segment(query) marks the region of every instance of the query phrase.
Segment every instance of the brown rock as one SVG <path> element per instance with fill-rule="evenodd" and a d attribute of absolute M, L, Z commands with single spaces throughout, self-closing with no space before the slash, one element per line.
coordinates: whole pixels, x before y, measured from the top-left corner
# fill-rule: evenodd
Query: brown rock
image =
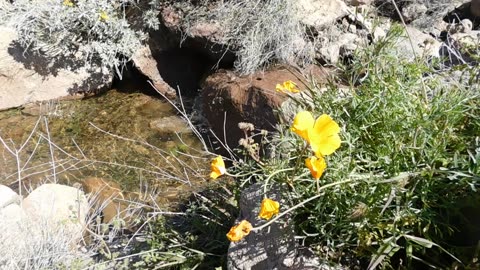
<path fill-rule="evenodd" d="M 472 0 L 470 4 L 470 11 L 473 16 L 480 17 L 480 0 Z"/>
<path fill-rule="evenodd" d="M 118 217 L 123 219 L 127 217 L 126 211 L 127 207 L 126 203 L 123 201 L 125 196 L 122 192 L 121 187 L 115 182 L 102 179 L 102 178 L 91 177 L 86 179 L 82 182 L 82 186 L 85 192 L 93 197 L 93 206 L 97 211 L 101 211 L 103 215 L 103 223 L 109 223 L 113 221 Z"/>
<path fill-rule="evenodd" d="M 291 80 L 297 84 L 300 90 L 306 89 L 307 80 L 299 79 L 304 77 L 297 71 L 293 71 L 293 68 L 280 67 L 269 71 L 255 73 L 248 76 L 237 77 L 233 72 L 221 70 L 208 77 L 203 86 L 203 94 L 204 113 L 210 125 L 215 133 L 223 142 L 226 141 L 230 148 L 238 147 L 238 140 L 244 136 L 243 132 L 238 128 L 238 122 L 248 122 L 253 124 L 257 130 L 262 129 L 273 131 L 277 123 L 276 111 L 288 97 L 288 95 L 275 91 L 276 84 Z M 310 74 L 320 82 L 325 81 L 328 74 L 325 70 L 317 66 L 312 66 L 303 74 Z"/>

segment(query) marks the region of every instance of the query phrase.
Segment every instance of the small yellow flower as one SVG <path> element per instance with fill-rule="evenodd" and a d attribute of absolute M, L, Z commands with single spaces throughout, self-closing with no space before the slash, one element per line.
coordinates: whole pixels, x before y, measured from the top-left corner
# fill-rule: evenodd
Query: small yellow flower
<path fill-rule="evenodd" d="M 312 175 L 314 179 L 318 180 L 321 177 L 325 170 L 327 166 L 324 157 L 319 157 L 314 156 L 307 158 L 305 161 L 305 165 L 309 168 Z"/>
<path fill-rule="evenodd" d="M 218 155 L 211 163 L 211 171 L 210 176 L 212 179 L 216 179 L 220 176 L 226 173 L 225 163 L 224 162 L 222 156 Z"/>
<path fill-rule="evenodd" d="M 286 81 L 282 84 L 277 84 L 276 87 L 276 91 L 284 93 L 289 92 L 293 93 L 297 93 L 301 91 L 297 88 L 297 86 L 293 81 L 289 80 L 287 81 Z"/>
<path fill-rule="evenodd" d="M 308 142 L 309 142 L 308 134 L 309 130 L 313 128 L 315 120 L 314 119 L 311 113 L 307 111 L 301 111 L 295 116 L 291 130 L 304 139 Z"/>
<path fill-rule="evenodd" d="M 331 154 L 340 147 L 341 141 L 339 135 L 340 129 L 337 123 L 329 116 L 325 114 L 322 115 L 315 120 L 310 112 L 306 111 L 300 111 L 295 117 L 291 130 L 304 139 L 310 144 L 317 157 L 323 156 Z"/>
<path fill-rule="evenodd" d="M 233 226 L 227 234 L 227 238 L 232 242 L 237 242 L 239 241 L 249 234 L 252 228 L 252 225 L 247 220 L 243 220 L 237 225 Z"/>
<path fill-rule="evenodd" d="M 110 19 L 109 18 L 108 14 L 104 11 L 102 10 L 99 15 L 100 20 L 106 21 Z"/>
<path fill-rule="evenodd" d="M 63 3 L 64 6 L 73 7 L 74 5 L 74 3 L 70 0 L 64 0 Z"/>
<path fill-rule="evenodd" d="M 317 157 L 319 157 L 332 154 L 335 150 L 339 148 L 341 144 L 341 140 L 339 136 L 340 128 L 338 125 L 329 115 L 323 114 L 316 120 L 313 129 L 308 133 L 309 141 L 313 151 Z"/>
<path fill-rule="evenodd" d="M 261 204 L 259 216 L 261 218 L 268 220 L 272 218 L 272 216 L 277 214 L 279 213 L 280 203 L 271 199 L 265 198 L 262 202 Z"/>

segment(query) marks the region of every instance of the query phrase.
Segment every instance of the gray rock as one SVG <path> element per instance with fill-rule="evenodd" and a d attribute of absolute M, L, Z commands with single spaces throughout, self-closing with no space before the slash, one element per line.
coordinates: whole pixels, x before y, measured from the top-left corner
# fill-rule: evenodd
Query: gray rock
<path fill-rule="evenodd" d="M 82 237 L 82 233 L 86 224 L 86 219 L 89 209 L 89 204 L 84 192 L 76 188 L 68 186 L 56 184 L 43 184 L 28 195 L 23 201 L 22 206 L 25 212 L 31 220 L 38 220 L 43 222 L 47 222 L 53 227 L 62 227 L 66 233 L 71 233 L 71 237 L 78 239 Z"/>
<path fill-rule="evenodd" d="M 21 200 L 21 198 L 18 194 L 8 187 L 3 185 L 0 185 L 0 209 L 1 209 L 8 206 L 12 204 L 19 204 Z"/>
<path fill-rule="evenodd" d="M 398 55 L 407 59 L 412 59 L 415 57 L 427 56 L 434 57 L 440 57 L 440 51 L 441 43 L 430 36 L 431 35 L 426 34 L 415 28 L 407 26 L 406 31 L 406 36 L 399 39 L 397 43 L 395 43 L 394 49 Z"/>
<path fill-rule="evenodd" d="M 332 64 L 337 64 L 340 59 L 342 46 L 349 44 L 351 44 L 346 47 L 352 48 L 355 46 L 355 42 L 357 39 L 357 35 L 350 33 L 345 33 L 335 37 L 331 37 L 330 41 L 325 43 L 325 46 L 322 46 L 318 51 L 318 57 L 327 63 Z"/>
<path fill-rule="evenodd" d="M 7 228 L 13 232 L 17 229 L 15 228 L 14 228 L 16 223 L 20 222 L 25 218 L 25 214 L 23 210 L 20 205 L 16 204 L 11 204 L 1 209 L 0 210 L 0 218 L 3 229 L 4 229 L 8 229 Z M 4 231 L 6 230 L 2 230 L 2 234 L 7 232 Z M 4 225 L 9 225 L 7 226 Z"/>
<path fill-rule="evenodd" d="M 236 243 L 231 242 L 228 253 L 228 269 L 286 269 L 292 265 L 296 256 L 296 245 L 294 237 L 293 224 L 288 215 L 263 230 L 250 233 L 247 237 Z M 259 184 L 255 184 L 243 191 L 240 200 L 240 208 L 241 212 L 238 221 L 246 219 L 255 227 L 265 223 L 266 221 L 258 217 L 260 204 L 264 197 L 263 187 Z M 267 197 L 281 203 L 281 211 L 285 209 L 285 201 L 280 198 L 280 191 L 278 189 L 268 191 Z"/>
<path fill-rule="evenodd" d="M 413 3 L 403 8 L 401 12 L 404 20 L 407 23 L 411 22 L 417 18 L 425 14 L 428 10 L 428 9 L 425 5 L 417 3 Z"/>
<path fill-rule="evenodd" d="M 79 252 L 78 246 L 83 235 L 86 224 L 86 213 L 88 209 L 88 202 L 83 192 L 75 188 L 56 184 L 45 184 L 34 190 L 23 202 L 22 205 L 12 204 L 0 209 L 0 269 L 52 269 L 61 266 L 68 270 L 74 262 L 80 269 L 89 262 L 92 252 Z"/>
<path fill-rule="evenodd" d="M 228 252 L 227 268 L 230 270 L 238 270 L 257 269 L 262 270 L 313 269 L 343 269 L 339 266 L 329 266 L 311 252 L 305 249 L 299 248 L 295 240 L 295 234 L 293 228 L 293 222 L 290 215 L 287 214 L 266 228 L 259 231 L 252 232 L 239 242 L 231 243 Z M 246 219 L 255 227 L 265 224 L 268 221 L 258 218 L 260 204 L 264 197 L 264 187 L 260 184 L 254 184 L 242 192 L 240 203 L 240 208 L 241 212 L 237 222 Z M 281 203 L 280 213 L 288 208 L 286 200 L 281 198 L 280 187 L 276 186 L 270 188 L 266 196 Z"/>
<path fill-rule="evenodd" d="M 67 61 L 63 62 L 54 61 L 40 56 L 24 50 L 16 41 L 16 34 L 14 30 L 4 26 L 0 26 L 0 110 L 23 105 L 31 102 L 48 100 L 63 97 L 78 92 L 90 92 L 105 88 L 109 88 L 113 79 L 112 73 L 106 69 L 99 68 L 94 71 L 85 67 L 77 66 Z"/>
<path fill-rule="evenodd" d="M 301 22 L 308 27 L 315 29 L 319 29 L 334 22 L 338 19 L 348 14 L 349 10 L 345 3 L 339 0 L 299 0 L 294 2 L 297 4 L 298 11 L 301 17 Z"/>

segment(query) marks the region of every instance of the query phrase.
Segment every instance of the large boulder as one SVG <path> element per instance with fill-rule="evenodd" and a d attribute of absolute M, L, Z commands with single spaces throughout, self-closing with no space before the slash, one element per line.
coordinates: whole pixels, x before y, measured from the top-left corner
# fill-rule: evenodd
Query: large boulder
<path fill-rule="evenodd" d="M 61 60 L 55 60 L 49 59 L 25 49 L 16 41 L 16 34 L 14 30 L 4 26 L 0 26 L 0 110 L 20 106 L 27 103 L 54 99 L 67 96 L 73 93 L 82 92 L 94 92 L 98 90 L 110 87 L 113 79 L 112 73 L 108 70 L 99 67 L 94 70 L 78 65 L 73 61 L 65 59 Z"/>
<path fill-rule="evenodd" d="M 87 215 L 89 210 L 89 203 L 83 191 L 73 187 L 57 184 L 43 184 L 28 195 L 23 201 L 22 205 L 25 212 L 30 219 L 48 223 L 51 227 L 64 227 L 70 233 L 72 233 L 71 237 L 81 238 L 86 224 Z"/>
<path fill-rule="evenodd" d="M 87 200 L 83 192 L 75 188 L 56 184 L 44 184 L 32 192 L 19 205 L 17 200 L 7 206 L 0 209 L 0 269 L 47 269 L 62 266 L 68 270 L 73 263 L 81 265 L 89 260 L 89 254 L 79 251 L 78 246 L 83 236 L 86 224 L 86 214 L 89 208 Z"/>
<path fill-rule="evenodd" d="M 310 82 L 299 78 L 305 78 L 297 71 L 292 68 L 282 67 L 277 68 L 263 72 L 259 72 L 246 76 L 236 76 L 233 72 L 229 71 L 221 70 L 208 77 L 204 83 L 202 90 L 203 108 L 205 116 L 212 129 L 222 142 L 227 142 L 230 148 L 234 148 L 238 146 L 238 142 L 244 135 L 237 125 L 241 122 L 245 122 L 252 123 L 256 129 L 262 129 L 274 132 L 277 121 L 276 112 L 288 98 L 288 94 L 276 92 L 276 84 L 282 83 L 288 80 L 295 82 L 298 86 L 300 90 L 305 90 Z M 317 66 L 313 66 L 303 72 L 315 78 L 317 82 L 321 83 L 326 81 L 329 75 L 327 70 Z"/>

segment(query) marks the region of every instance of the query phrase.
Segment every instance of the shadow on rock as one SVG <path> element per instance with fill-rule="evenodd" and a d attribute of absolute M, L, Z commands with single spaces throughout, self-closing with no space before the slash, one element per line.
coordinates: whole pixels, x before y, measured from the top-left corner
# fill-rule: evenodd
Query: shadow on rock
<path fill-rule="evenodd" d="M 52 75 L 57 76 L 60 69 L 66 69 L 71 71 L 75 71 L 82 67 L 80 63 L 71 58 L 64 57 L 60 57 L 50 58 L 38 51 L 34 51 L 28 48 L 23 47 L 18 41 L 12 41 L 8 49 L 8 53 L 18 62 L 22 63 L 26 69 L 32 70 L 44 77 Z"/>

